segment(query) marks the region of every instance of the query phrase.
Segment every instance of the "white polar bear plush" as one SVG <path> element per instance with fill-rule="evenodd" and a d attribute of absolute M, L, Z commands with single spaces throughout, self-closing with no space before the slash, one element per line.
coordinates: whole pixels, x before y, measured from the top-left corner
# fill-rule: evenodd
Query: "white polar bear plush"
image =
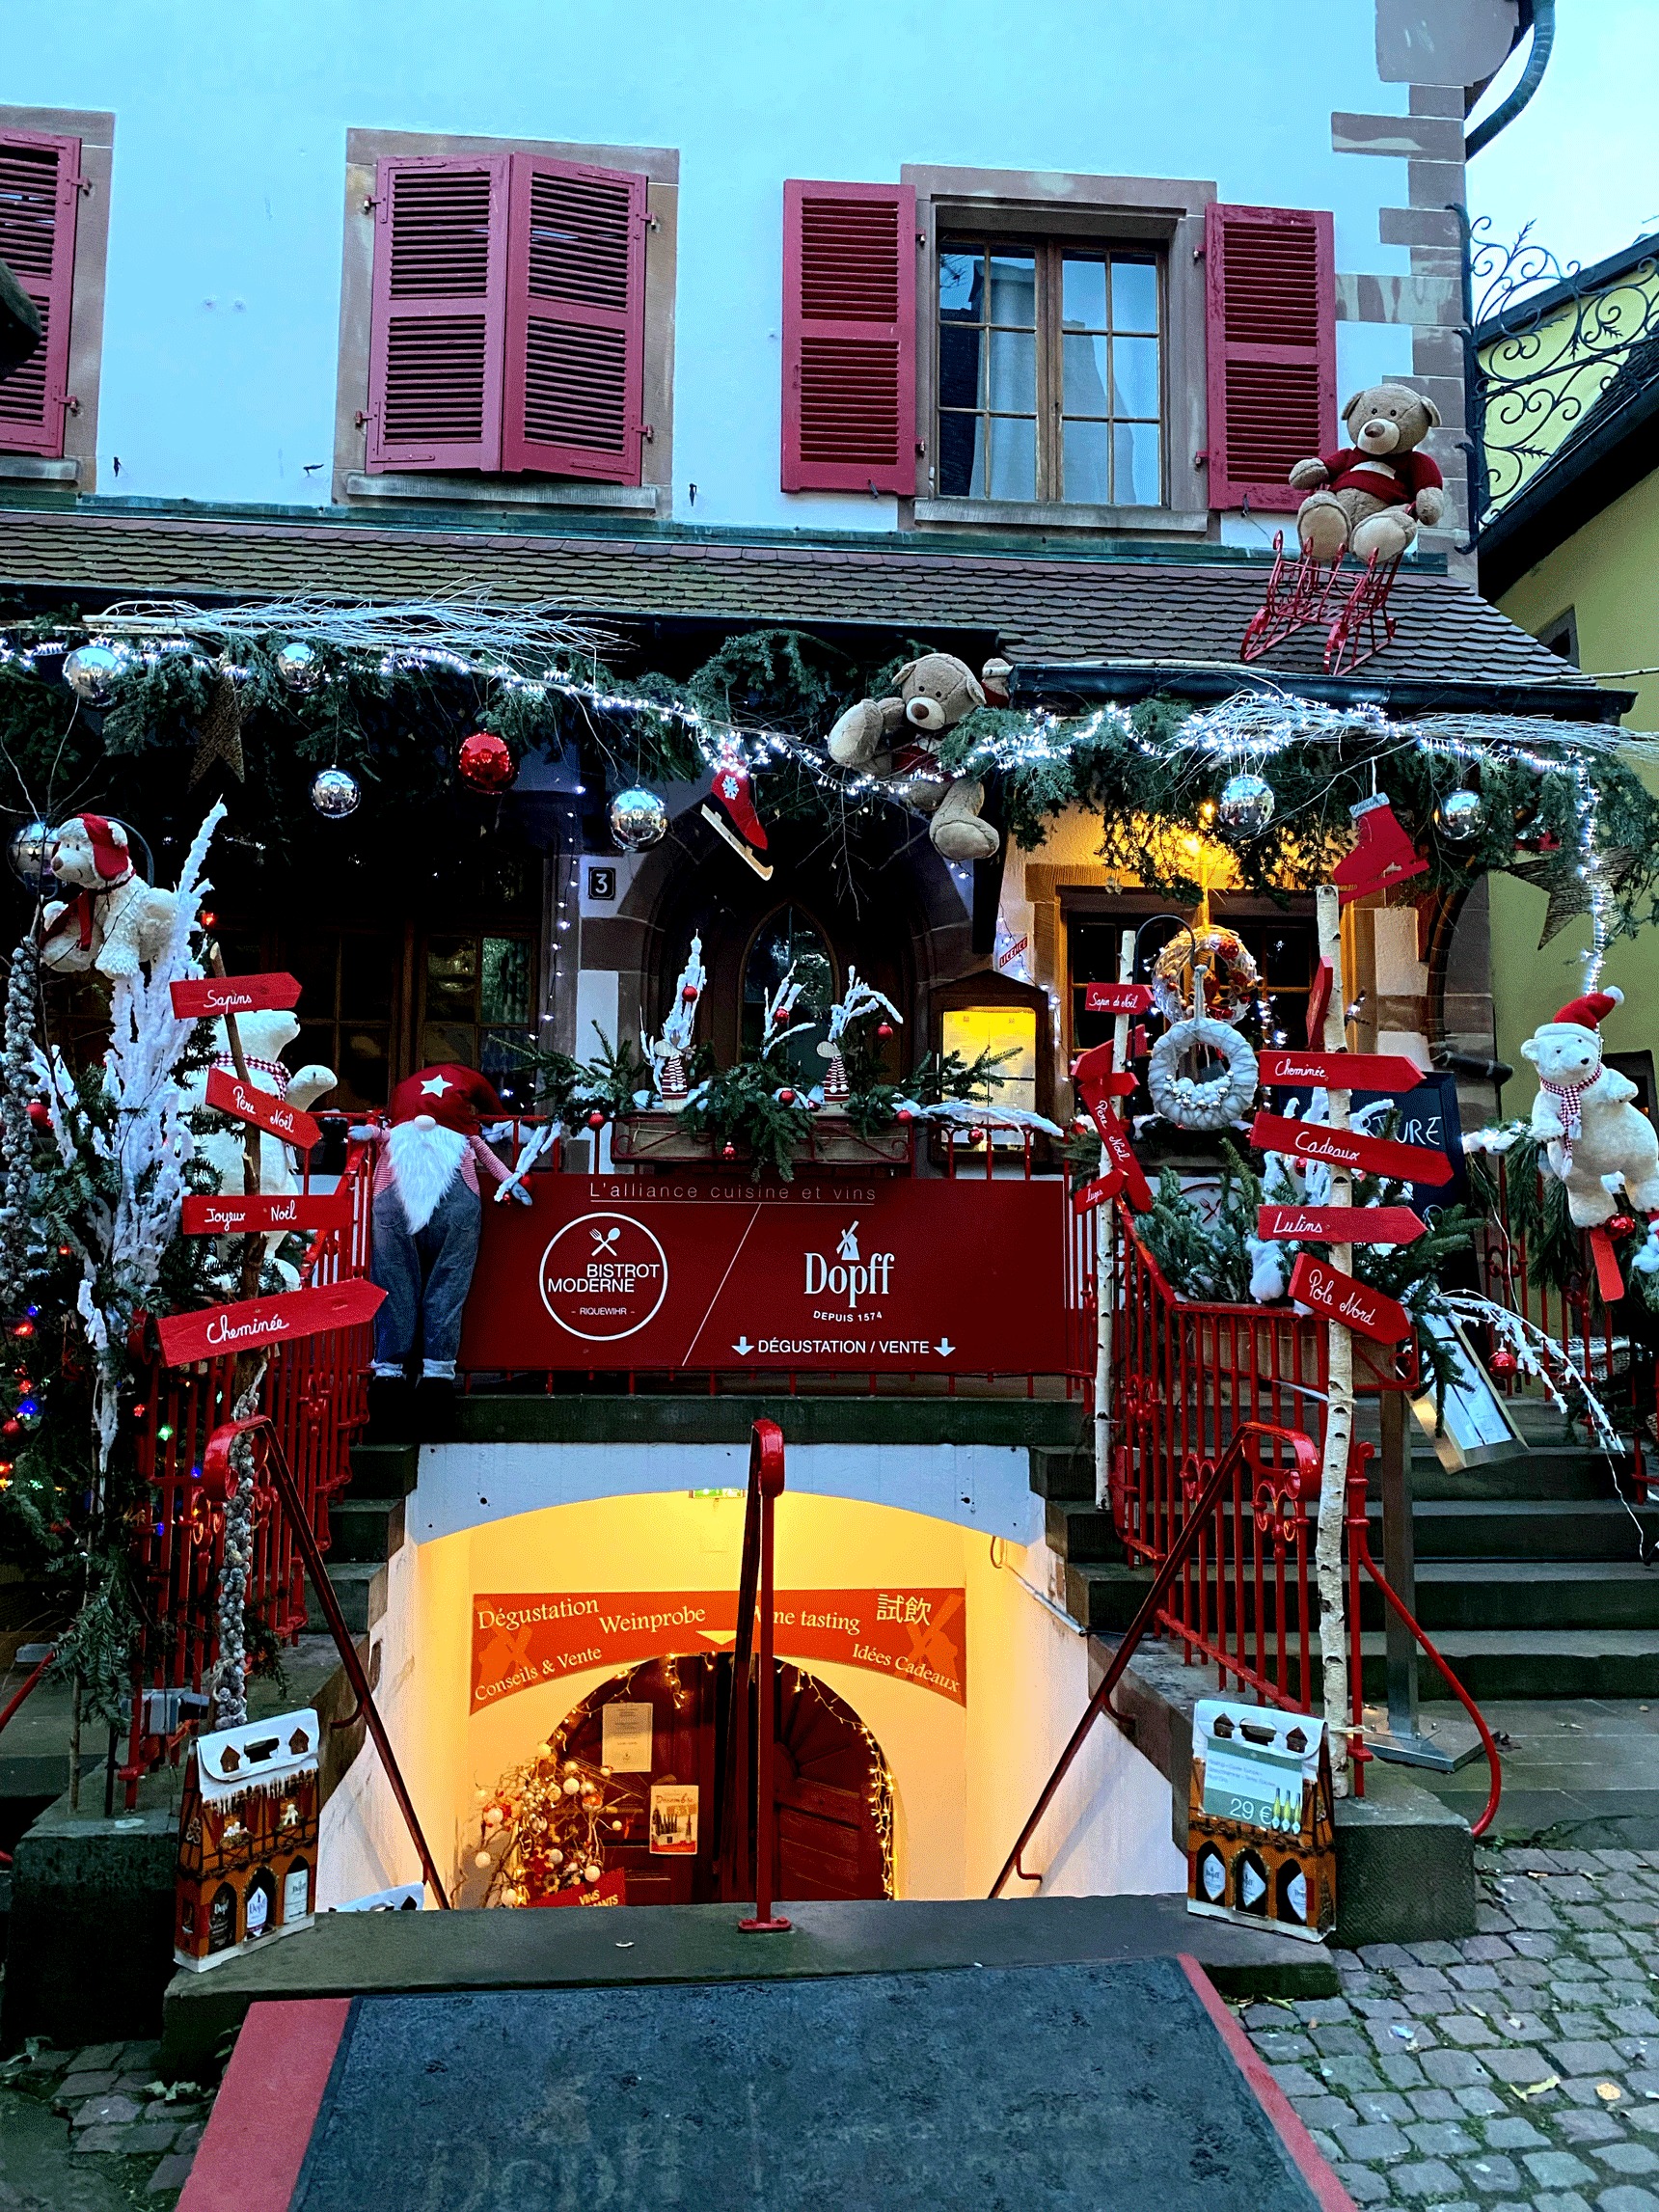
<path fill-rule="evenodd" d="M 290 1074 L 278 1055 L 298 1035 L 300 1024 L 289 1012 L 261 1010 L 237 1016 L 238 1036 L 252 1087 L 276 1095 L 296 1107 L 307 1109 L 335 1087 L 339 1079 L 333 1069 L 311 1063 Z M 238 1132 L 220 1130 L 194 1139 L 194 1154 L 212 1165 L 221 1195 L 242 1195 L 244 1188 L 244 1139 Z M 259 1133 L 259 1186 L 262 1195 L 281 1195 L 300 1188 L 286 1145 L 267 1133 Z M 208 1070 L 196 1070 L 188 1076 L 182 1086 L 188 1106 L 204 1106 Z M 214 1066 L 233 1074 L 234 1061 L 223 1021 L 215 1024 Z M 267 1239 L 267 1252 L 273 1255 L 283 1240 L 279 1233 Z"/>
<path fill-rule="evenodd" d="M 132 976 L 158 957 L 171 938 L 177 894 L 154 888 L 134 872 L 125 829 L 107 818 L 90 813 L 71 817 L 50 835 L 46 853 L 54 879 L 71 894 L 68 900 L 47 903 L 41 921 L 41 957 L 44 966 L 55 972 L 83 972 L 91 969 L 109 978 Z"/>
<path fill-rule="evenodd" d="M 1536 1066 L 1540 1083 L 1530 1122 L 1534 1135 L 1547 1141 L 1547 1165 L 1565 1184 L 1570 1218 L 1576 1227 L 1592 1227 L 1607 1221 L 1618 1209 L 1608 1181 L 1620 1182 L 1630 1204 L 1645 1213 L 1659 1210 L 1659 1137 L 1649 1120 L 1630 1103 L 1638 1094 L 1631 1081 L 1605 1065 L 1597 1024 L 1622 1000 L 1622 993 L 1614 989 L 1591 993 L 1562 1007 L 1552 1022 L 1541 1024 L 1520 1050 Z"/>

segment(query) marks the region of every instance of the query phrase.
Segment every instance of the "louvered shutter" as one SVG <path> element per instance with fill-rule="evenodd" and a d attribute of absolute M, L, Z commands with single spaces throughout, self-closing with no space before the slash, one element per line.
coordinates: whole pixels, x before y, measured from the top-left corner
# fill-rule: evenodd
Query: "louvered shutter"
<path fill-rule="evenodd" d="M 647 179 L 643 176 L 518 153 L 511 158 L 503 467 L 508 471 L 535 471 L 633 485 L 641 481 Z"/>
<path fill-rule="evenodd" d="M 785 181 L 781 488 L 915 493 L 915 195 L 911 186 Z"/>
<path fill-rule="evenodd" d="M 0 132 L 0 257 L 41 314 L 42 341 L 25 361 L 0 375 L 0 451 L 62 458 L 66 419 L 76 219 L 79 192 L 79 139 Z"/>
<path fill-rule="evenodd" d="M 377 168 L 367 467 L 375 473 L 459 469 L 494 471 L 500 469 L 507 226 L 508 157 L 382 159 Z"/>
<path fill-rule="evenodd" d="M 1304 497 L 1285 481 L 1296 460 L 1331 451 L 1336 440 L 1334 224 L 1329 212 L 1212 205 L 1206 209 L 1208 444 L 1209 505 L 1214 509 L 1237 508 L 1247 496 L 1252 509 L 1293 511 Z"/>

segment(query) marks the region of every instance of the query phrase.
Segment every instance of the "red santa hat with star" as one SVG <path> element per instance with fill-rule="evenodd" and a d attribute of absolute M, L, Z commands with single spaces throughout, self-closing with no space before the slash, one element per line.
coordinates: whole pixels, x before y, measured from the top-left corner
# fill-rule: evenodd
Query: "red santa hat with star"
<path fill-rule="evenodd" d="M 493 1086 L 478 1071 L 454 1063 L 442 1063 L 418 1071 L 395 1088 L 389 1103 L 389 1121 L 394 1128 L 426 1115 L 444 1127 L 469 1136 L 478 1132 L 485 1117 L 498 1118 L 507 1111 Z"/>

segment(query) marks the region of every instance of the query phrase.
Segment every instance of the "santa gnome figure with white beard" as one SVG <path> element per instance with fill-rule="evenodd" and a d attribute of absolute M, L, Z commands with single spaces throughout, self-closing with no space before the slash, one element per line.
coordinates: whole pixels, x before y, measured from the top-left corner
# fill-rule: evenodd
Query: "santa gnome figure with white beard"
<path fill-rule="evenodd" d="M 398 1086 L 392 1097 L 373 1190 L 371 1280 L 387 1293 L 377 1316 L 369 1413 L 383 1430 L 399 1427 L 407 1415 L 410 1361 L 420 1341 L 422 1375 L 417 1396 L 423 1431 L 438 1428 L 450 1407 L 465 1303 L 475 1269 L 482 1220 L 478 1166 L 528 1205 L 531 1194 L 483 1139 L 483 1121 L 507 1111 L 492 1086 L 479 1072 L 453 1063 L 422 1069 Z"/>

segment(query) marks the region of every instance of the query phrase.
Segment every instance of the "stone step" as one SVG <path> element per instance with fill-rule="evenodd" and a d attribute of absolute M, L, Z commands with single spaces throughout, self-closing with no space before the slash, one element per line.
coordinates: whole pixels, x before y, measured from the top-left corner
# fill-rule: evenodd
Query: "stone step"
<path fill-rule="evenodd" d="M 402 1497 L 358 1496 L 349 1491 L 331 1499 L 329 1506 L 330 1547 L 328 1555 L 330 1567 L 340 1564 L 370 1562 L 381 1565 L 401 1546 L 404 1536 L 405 1502 Z"/>
<path fill-rule="evenodd" d="M 1659 1700 L 1659 1636 L 1648 1630 L 1569 1628 L 1565 1629 L 1452 1630 L 1433 1636 L 1434 1643 L 1470 1696 L 1482 1705 L 1506 1699 L 1551 1701 L 1602 1699 Z M 1386 1692 L 1384 1639 L 1380 1632 L 1361 1636 L 1367 1697 L 1381 1698 Z M 1452 1696 L 1426 1656 L 1419 1666 L 1420 1700 L 1438 1702 Z"/>
<path fill-rule="evenodd" d="M 1063 1560 L 1084 1562 L 1120 1560 L 1125 1556 L 1123 1544 L 1118 1537 L 1110 1514 L 1090 1504 L 1049 1499 L 1045 1506 L 1045 1531 L 1047 1547 Z"/>
<path fill-rule="evenodd" d="M 1029 1452 L 1031 1490 L 1047 1500 L 1092 1503 L 1096 1496 L 1096 1471 L 1093 1452 L 1073 1448 L 1033 1446 Z"/>
<path fill-rule="evenodd" d="M 1413 1519 L 1418 1558 L 1626 1560 L 1637 1550 L 1637 1530 L 1626 1508 L 1615 1497 L 1593 1499 L 1429 1500 L 1416 1503 Z M 1659 1541 L 1659 1506 L 1638 1510 L 1641 1526 L 1650 1544 Z M 1380 1503 L 1371 1501 L 1372 1547 L 1380 1559 Z"/>
<path fill-rule="evenodd" d="M 1605 1456 L 1571 1447 L 1535 1447 L 1511 1458 L 1477 1464 L 1455 1472 L 1445 1469 L 1432 1455 L 1413 1454 L 1411 1486 L 1416 1502 L 1449 1501 L 1607 1499 L 1620 1487 L 1634 1500 L 1638 1497 L 1633 1472 L 1627 1460 L 1617 1469 L 1618 1483 Z M 1374 1461 L 1372 1467 L 1372 1488 L 1375 1491 L 1378 1479 Z"/>
<path fill-rule="evenodd" d="M 327 1572 L 348 1629 L 355 1638 L 365 1635 L 379 1622 L 386 1609 L 386 1567 L 384 1561 L 331 1561 Z M 308 1580 L 308 1631 L 314 1633 L 327 1633 L 327 1624 Z"/>
<path fill-rule="evenodd" d="M 353 1498 L 373 1498 L 401 1499 L 413 1491 L 418 1479 L 419 1454 L 417 1445 L 358 1440 L 350 1448 L 350 1481 L 345 1494 Z"/>

